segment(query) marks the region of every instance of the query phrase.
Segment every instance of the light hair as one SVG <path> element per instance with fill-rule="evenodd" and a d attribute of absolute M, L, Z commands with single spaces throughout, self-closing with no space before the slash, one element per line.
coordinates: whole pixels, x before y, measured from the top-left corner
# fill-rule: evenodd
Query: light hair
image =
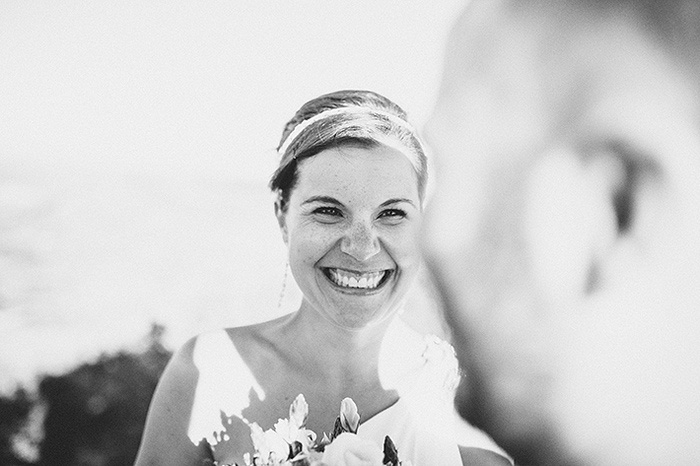
<path fill-rule="evenodd" d="M 406 112 L 389 99 L 374 92 L 362 90 L 344 90 L 320 96 L 304 104 L 285 127 L 278 148 L 281 157 L 279 165 L 268 186 L 278 194 L 279 207 L 284 211 L 297 179 L 297 170 L 299 162 L 327 149 L 344 146 L 352 146 L 370 148 L 384 145 L 398 149 L 408 158 L 417 174 L 418 189 L 422 201 L 424 196 L 427 180 L 427 161 L 423 147 L 415 130 L 408 122 Z"/>

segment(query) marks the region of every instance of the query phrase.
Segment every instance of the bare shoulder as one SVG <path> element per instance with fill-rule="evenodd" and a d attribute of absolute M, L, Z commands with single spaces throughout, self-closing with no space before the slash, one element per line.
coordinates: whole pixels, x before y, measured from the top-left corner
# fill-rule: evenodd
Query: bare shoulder
<path fill-rule="evenodd" d="M 230 430 L 234 420 L 244 419 L 243 412 L 253 399 L 264 399 L 265 395 L 255 375 L 257 363 L 246 356 L 263 354 L 265 335 L 270 324 L 265 323 L 247 326 L 215 330 L 202 333 L 190 339 L 175 352 L 160 379 L 152 400 L 136 465 L 179 465 L 204 464 L 220 456 L 224 437 L 232 437 Z"/>
<path fill-rule="evenodd" d="M 182 346 L 172 357 L 159 381 L 150 406 L 142 440 L 135 465 L 173 465 L 200 464 L 210 458 L 205 444 L 189 437 L 189 414 L 193 405 L 197 380 L 197 372 L 193 360 L 194 338 Z"/>
<path fill-rule="evenodd" d="M 164 415 L 173 416 L 175 410 L 171 407 L 175 405 L 180 406 L 185 402 L 193 397 L 197 379 L 197 371 L 193 359 L 193 354 L 195 339 L 193 338 L 180 347 L 173 355 L 162 374 L 152 400 L 149 414 L 149 418 L 159 419 Z"/>

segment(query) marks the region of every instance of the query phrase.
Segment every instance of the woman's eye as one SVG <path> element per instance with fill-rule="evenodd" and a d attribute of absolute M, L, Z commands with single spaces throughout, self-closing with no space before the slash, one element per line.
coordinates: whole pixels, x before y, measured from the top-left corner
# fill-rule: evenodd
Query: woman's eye
<path fill-rule="evenodd" d="M 319 207 L 314 210 L 313 213 L 317 215 L 325 216 L 330 217 L 342 217 L 342 213 L 339 208 L 333 207 Z"/>
<path fill-rule="evenodd" d="M 385 218 L 389 219 L 396 220 L 402 219 L 406 217 L 406 212 L 400 209 L 386 209 L 379 214 L 379 218 Z"/>

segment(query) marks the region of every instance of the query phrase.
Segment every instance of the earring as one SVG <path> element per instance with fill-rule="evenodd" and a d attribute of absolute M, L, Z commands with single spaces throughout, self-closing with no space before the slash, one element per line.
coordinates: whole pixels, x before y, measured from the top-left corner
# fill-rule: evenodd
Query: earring
<path fill-rule="evenodd" d="M 285 264 L 285 268 L 282 285 L 279 297 L 278 304 L 278 312 L 281 311 L 282 305 L 286 290 L 288 276 L 289 266 L 288 260 Z"/>

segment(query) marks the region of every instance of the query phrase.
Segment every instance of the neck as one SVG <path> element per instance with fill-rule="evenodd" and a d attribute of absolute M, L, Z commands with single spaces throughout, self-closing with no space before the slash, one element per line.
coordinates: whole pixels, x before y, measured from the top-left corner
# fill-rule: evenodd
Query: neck
<path fill-rule="evenodd" d="M 360 376 L 366 380 L 372 375 L 376 375 L 381 347 L 388 328 L 394 319 L 389 319 L 359 328 L 345 328 L 324 318 L 317 313 L 304 301 L 298 311 L 290 316 L 285 323 L 285 335 L 294 340 L 288 343 L 290 348 L 294 348 L 299 356 L 308 361 L 309 366 L 326 373 L 330 376 L 344 374 L 351 376 Z"/>
<path fill-rule="evenodd" d="M 290 358 L 286 363 L 297 371 L 294 376 L 303 381 L 299 389 L 315 405 L 325 407 L 326 411 L 319 411 L 319 422 L 325 425 L 332 422 L 336 415 L 338 407 L 344 397 L 350 397 L 361 407 L 364 420 L 392 405 L 398 399 L 400 390 L 399 381 L 403 381 L 417 355 L 411 350 L 412 333 L 406 330 L 406 326 L 395 318 L 357 329 L 348 329 L 331 322 L 303 303 L 298 311 L 280 320 L 273 337 L 281 348 L 285 348 L 285 357 Z M 388 341 L 392 346 L 389 351 L 384 347 Z"/>

